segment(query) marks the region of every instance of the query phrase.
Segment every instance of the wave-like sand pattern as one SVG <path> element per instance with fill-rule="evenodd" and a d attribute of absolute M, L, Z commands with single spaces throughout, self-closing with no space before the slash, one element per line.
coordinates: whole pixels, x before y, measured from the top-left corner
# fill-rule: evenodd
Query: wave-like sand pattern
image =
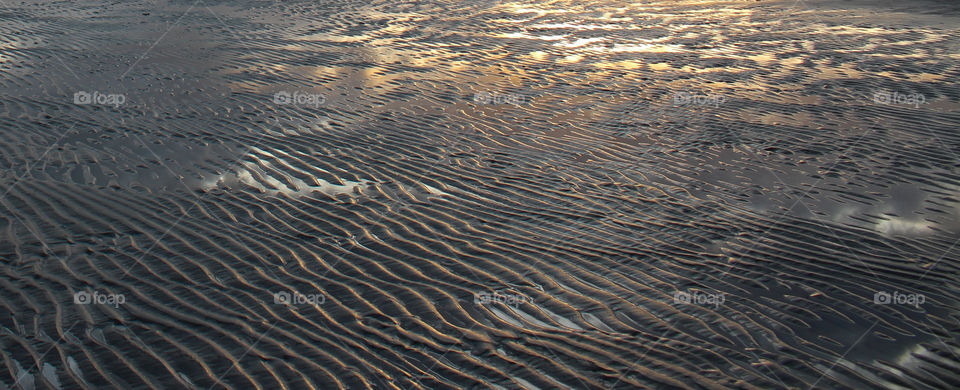
<path fill-rule="evenodd" d="M 37 388 L 960 388 L 957 285 L 960 202 L 957 18 L 946 10 L 936 16 L 788 2 L 519 2 L 465 1 L 398 2 L 376 0 L 324 2 L 46 2 L 0 4 L 0 272 L 3 387 Z M 73 104 L 78 90 L 125 95 L 123 105 Z M 922 305 L 875 304 L 877 292 L 923 295 Z M 277 92 L 323 94 L 317 105 L 277 104 Z M 901 104 L 878 91 L 924 95 L 924 104 Z M 76 304 L 76 293 L 94 293 L 115 303 Z"/>

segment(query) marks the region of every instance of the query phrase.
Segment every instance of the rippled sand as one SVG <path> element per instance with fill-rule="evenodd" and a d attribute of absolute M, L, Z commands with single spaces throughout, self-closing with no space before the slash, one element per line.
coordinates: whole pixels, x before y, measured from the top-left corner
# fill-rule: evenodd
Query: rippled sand
<path fill-rule="evenodd" d="M 0 388 L 194 388 L 198 389 L 407 388 L 934 388 L 960 388 L 960 247 L 960 6 L 944 2 L 734 1 L 240 1 L 108 2 L 81 0 L 0 3 Z"/>

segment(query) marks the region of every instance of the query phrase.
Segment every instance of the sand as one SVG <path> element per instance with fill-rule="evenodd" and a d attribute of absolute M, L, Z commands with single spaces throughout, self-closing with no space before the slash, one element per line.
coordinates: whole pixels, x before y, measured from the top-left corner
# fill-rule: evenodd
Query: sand
<path fill-rule="evenodd" d="M 250 1 L 106 2 L 84 1 L 0 2 L 0 388 L 294 388 L 955 388 L 960 386 L 957 320 L 960 219 L 959 8 L 949 3 L 786 1 L 517 2 L 477 1 Z"/>

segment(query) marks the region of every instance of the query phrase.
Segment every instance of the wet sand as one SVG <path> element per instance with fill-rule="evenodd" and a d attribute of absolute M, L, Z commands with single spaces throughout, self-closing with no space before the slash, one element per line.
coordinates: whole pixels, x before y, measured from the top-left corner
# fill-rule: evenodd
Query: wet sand
<path fill-rule="evenodd" d="M 101 2 L 85 1 L 0 2 L 0 388 L 184 388 L 619 388 L 960 388 L 958 277 L 960 228 L 960 44 L 960 7 L 947 2 L 733 1 L 614 2 L 374 1 Z"/>

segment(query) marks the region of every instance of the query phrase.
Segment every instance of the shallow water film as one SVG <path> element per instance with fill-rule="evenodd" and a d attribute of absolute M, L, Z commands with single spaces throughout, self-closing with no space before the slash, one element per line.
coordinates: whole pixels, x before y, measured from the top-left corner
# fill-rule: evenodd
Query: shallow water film
<path fill-rule="evenodd" d="M 960 3 L 947 1 L 786 0 L 730 1 L 257 0 L 0 1 L 0 389 L 960 389 Z"/>

